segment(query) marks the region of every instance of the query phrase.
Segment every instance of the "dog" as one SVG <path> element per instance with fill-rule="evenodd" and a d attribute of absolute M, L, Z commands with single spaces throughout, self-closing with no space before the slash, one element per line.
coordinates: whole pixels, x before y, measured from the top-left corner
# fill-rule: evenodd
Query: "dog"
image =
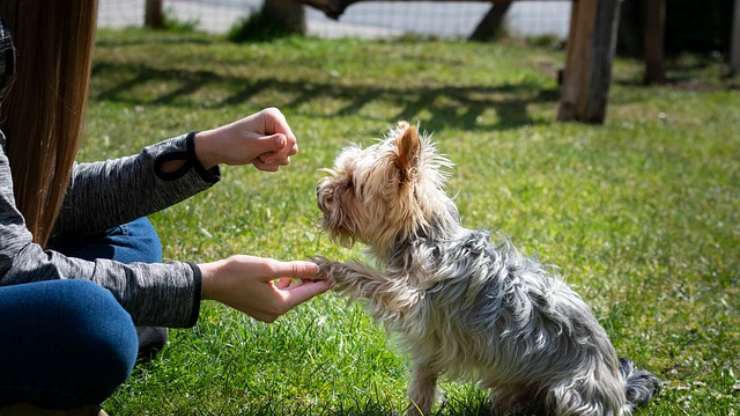
<path fill-rule="evenodd" d="M 413 357 L 407 415 L 429 415 L 434 404 L 439 376 L 478 382 L 483 387 L 491 390 L 492 413 L 503 415 L 525 411 L 554 416 L 626 416 L 658 392 L 661 382 L 647 371 L 638 369 L 628 360 L 619 359 L 606 333 L 594 317 L 589 306 L 557 274 L 516 250 L 510 243 L 491 244 L 488 232 L 463 228 L 454 202 L 443 190 L 453 163 L 438 153 L 430 139 L 405 122 L 400 122 L 378 143 L 363 149 L 354 145 L 342 151 L 317 188 L 317 203 L 323 214 L 322 225 L 336 241 L 349 246 L 358 241 L 368 245 L 370 254 L 382 268 L 378 270 L 356 262 L 339 263 L 322 258 L 314 259 L 339 293 L 366 302 L 372 316 L 390 331 L 400 334 L 401 344 Z"/>

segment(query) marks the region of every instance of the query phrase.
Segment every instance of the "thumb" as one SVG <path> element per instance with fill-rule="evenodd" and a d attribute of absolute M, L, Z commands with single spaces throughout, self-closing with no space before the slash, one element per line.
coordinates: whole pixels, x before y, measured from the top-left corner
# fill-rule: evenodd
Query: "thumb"
<path fill-rule="evenodd" d="M 273 278 L 286 277 L 305 279 L 315 279 L 318 277 L 319 267 L 315 263 L 304 261 L 291 261 L 289 262 L 275 261 L 272 265 Z"/>
<path fill-rule="evenodd" d="M 260 154 L 278 151 L 284 147 L 287 141 L 286 136 L 281 133 L 271 135 L 267 136 L 263 136 L 256 139 L 254 143 L 254 147 L 258 154 Z"/>

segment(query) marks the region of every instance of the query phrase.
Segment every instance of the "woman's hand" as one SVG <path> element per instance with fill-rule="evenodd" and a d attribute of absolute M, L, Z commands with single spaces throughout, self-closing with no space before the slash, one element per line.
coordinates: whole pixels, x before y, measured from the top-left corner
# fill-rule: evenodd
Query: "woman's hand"
<path fill-rule="evenodd" d="M 236 255 L 223 260 L 199 265 L 202 273 L 202 298 L 216 300 L 264 322 L 272 322 L 292 308 L 329 289 L 330 283 L 325 280 L 317 280 L 319 268 L 315 263 L 302 261 L 283 262 L 271 259 L 240 255 Z M 300 279 L 300 284 L 292 284 L 293 279 Z"/>
<path fill-rule="evenodd" d="M 259 169 L 265 171 L 277 171 L 279 167 L 289 164 L 291 156 L 298 152 L 297 141 L 284 116 L 277 108 L 269 108 L 227 125 L 206 131 L 197 133 L 195 137 L 195 152 L 202 165 L 207 169 L 222 163 L 233 165 L 252 164 Z"/>

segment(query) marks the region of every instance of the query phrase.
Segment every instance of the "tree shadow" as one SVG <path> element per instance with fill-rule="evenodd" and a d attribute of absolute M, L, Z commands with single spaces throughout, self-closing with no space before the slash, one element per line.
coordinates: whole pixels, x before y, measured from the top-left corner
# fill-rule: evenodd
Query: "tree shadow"
<path fill-rule="evenodd" d="M 288 80 L 270 77 L 252 78 L 235 75 L 225 75 L 206 70 L 162 69 L 136 63 L 123 63 L 103 61 L 94 64 L 93 75 L 101 84 L 93 93 L 93 99 L 137 105 L 163 105 L 188 108 L 219 109 L 247 102 L 262 106 L 281 106 L 301 115 L 325 118 L 341 116 L 355 116 L 393 121 L 398 119 L 415 120 L 423 114 L 426 118 L 425 127 L 434 130 L 449 128 L 484 131 L 503 130 L 529 125 L 550 123 L 550 120 L 532 117 L 527 109 L 530 104 L 554 104 L 560 93 L 555 89 L 544 89 L 534 82 L 506 83 L 494 86 L 433 86 L 411 87 L 400 85 L 386 86 L 363 83 L 350 84 L 329 81 L 303 80 Z M 377 116 L 364 109 L 375 104 L 395 110 L 393 115 Z M 222 91 L 221 97 L 204 99 L 199 92 Z M 330 108 L 323 104 L 327 101 L 339 102 L 338 108 Z M 146 88 L 155 84 L 158 88 Z"/>
<path fill-rule="evenodd" d="M 628 76 L 615 76 L 613 82 L 621 86 L 641 88 L 648 86 L 666 86 L 677 90 L 698 91 L 716 91 L 726 89 L 734 89 L 738 88 L 729 69 L 724 71 L 718 78 L 701 73 L 718 64 L 714 57 L 696 54 L 691 56 L 690 60 L 681 59 L 677 57 L 666 59 L 665 78 L 662 82 L 647 83 L 642 69 Z M 640 62 L 640 66 L 644 65 Z"/>

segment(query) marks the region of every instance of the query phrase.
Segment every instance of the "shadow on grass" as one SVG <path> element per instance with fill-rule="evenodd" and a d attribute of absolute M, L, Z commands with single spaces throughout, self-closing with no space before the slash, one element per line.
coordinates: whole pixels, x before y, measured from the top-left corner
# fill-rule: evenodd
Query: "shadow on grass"
<path fill-rule="evenodd" d="M 181 46 L 191 44 L 206 45 L 215 43 L 215 40 L 207 35 L 197 32 L 192 33 L 184 33 L 180 34 L 174 33 L 165 33 L 169 36 L 152 37 L 154 36 L 145 36 L 128 38 L 124 37 L 108 38 L 97 39 L 94 45 L 98 48 L 112 48 L 136 46 L 149 45 L 174 45 Z"/>
<path fill-rule="evenodd" d="M 500 130 L 550 122 L 546 120 L 532 118 L 526 108 L 530 104 L 556 102 L 559 95 L 557 89 L 544 89 L 536 83 L 507 83 L 495 86 L 425 86 L 421 87 L 383 86 L 368 84 L 344 84 L 340 82 L 305 80 L 284 80 L 276 78 L 252 78 L 233 75 L 224 75 L 204 70 L 172 70 L 131 63 L 104 62 L 94 64 L 93 75 L 104 80 L 109 78 L 121 80 L 96 92 L 93 96 L 96 100 L 126 103 L 133 105 L 165 105 L 175 107 L 217 109 L 240 104 L 249 101 L 266 106 L 277 105 L 295 110 L 302 115 L 325 118 L 355 115 L 370 117 L 363 113 L 363 108 L 374 103 L 380 103 L 400 109 L 393 116 L 387 117 L 387 122 L 400 119 L 413 120 L 425 112 L 430 120 L 424 124 L 428 129 L 457 128 L 469 130 Z M 289 94 L 293 97 L 280 102 L 260 103 L 257 96 L 264 93 Z M 204 100 L 195 96 L 198 92 L 215 89 L 226 91 L 225 96 L 215 100 Z M 148 85 L 175 82 L 175 86 L 156 96 L 147 95 L 153 90 L 144 88 Z M 322 100 L 341 100 L 344 104 L 334 110 L 328 110 L 321 104 Z M 481 116 L 490 109 L 496 113 L 496 122 L 482 123 Z M 142 95 L 135 89 L 148 91 Z"/>
<path fill-rule="evenodd" d="M 648 83 L 642 78 L 636 77 L 615 79 L 615 84 L 627 87 L 635 87 L 639 88 L 650 87 L 668 87 L 677 90 L 703 92 L 709 92 L 720 91 L 728 89 L 739 89 L 738 85 L 732 83 L 732 80 L 726 81 L 730 77 L 726 77 L 717 81 L 724 81 L 726 82 L 706 82 L 701 77 L 697 77 L 691 74 L 679 73 L 670 73 L 663 82 Z"/>
<path fill-rule="evenodd" d="M 692 55 L 690 60 L 683 59 L 670 59 L 666 61 L 665 78 L 662 82 L 647 83 L 642 71 L 626 77 L 615 76 L 613 82 L 618 85 L 630 87 L 663 86 L 678 90 L 705 92 L 709 92 L 740 88 L 729 68 L 722 70 L 720 76 L 714 75 L 708 76 L 703 72 L 719 65 L 716 59 L 708 56 Z"/>

